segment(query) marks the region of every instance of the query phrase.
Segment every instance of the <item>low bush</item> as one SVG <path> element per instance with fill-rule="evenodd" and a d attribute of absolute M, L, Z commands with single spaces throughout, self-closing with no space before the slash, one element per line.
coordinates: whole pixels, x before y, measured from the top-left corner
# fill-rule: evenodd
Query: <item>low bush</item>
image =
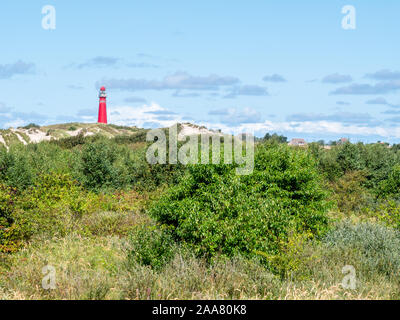
<path fill-rule="evenodd" d="M 74 232 L 82 234 L 99 236 L 106 235 L 126 235 L 132 227 L 142 220 L 140 213 L 145 202 L 144 197 L 132 192 L 121 192 L 113 194 L 99 194 L 86 190 L 68 174 L 55 174 L 41 175 L 35 185 L 23 192 L 15 202 L 15 209 L 12 215 L 14 223 L 25 239 L 29 239 L 34 236 L 44 236 L 48 237 L 61 236 Z"/>
<path fill-rule="evenodd" d="M 118 144 L 129 144 L 142 142 L 146 142 L 146 138 L 147 130 L 141 130 L 141 131 L 128 135 L 119 135 L 113 138 L 113 142 L 114 141 Z"/>
<path fill-rule="evenodd" d="M 12 252 L 18 249 L 20 245 L 19 234 L 14 225 L 14 221 L 13 214 L 15 210 L 16 201 L 17 197 L 17 189 L 4 185 L 0 184 L 0 252 Z"/>
<path fill-rule="evenodd" d="M 385 180 L 381 181 L 378 193 L 380 197 L 385 197 L 392 196 L 398 198 L 400 197 L 400 165 L 395 165 Z"/>
<path fill-rule="evenodd" d="M 56 140 L 52 140 L 51 143 L 66 149 L 71 149 L 77 146 L 83 145 L 88 142 L 89 138 L 85 137 L 83 132 L 80 132 L 78 135 L 60 139 Z"/>
<path fill-rule="evenodd" d="M 146 266 L 150 266 L 154 269 L 160 269 L 173 258 L 175 251 L 174 241 L 168 233 L 153 226 L 143 225 L 137 227 L 132 233 L 130 237 L 130 250 L 128 256 L 128 261 L 131 265 L 135 263 Z"/>
<path fill-rule="evenodd" d="M 399 155 L 395 150 L 388 149 L 386 145 L 378 144 L 365 144 L 361 143 L 353 144 L 347 142 L 343 144 L 335 146 L 330 150 L 315 153 L 319 163 L 319 167 L 321 171 L 330 181 L 334 181 L 339 178 L 348 173 L 355 172 L 364 172 L 365 179 L 362 185 L 375 192 L 379 188 L 379 184 L 388 177 L 394 166 L 400 162 Z"/>
<path fill-rule="evenodd" d="M 374 209 L 373 215 L 374 214 L 375 214 L 379 221 L 383 222 L 386 225 L 393 228 L 400 230 L 400 204 L 398 200 L 388 199 L 383 199 L 378 202 L 378 203 Z"/>
<path fill-rule="evenodd" d="M 123 160 L 123 164 L 126 171 L 129 176 L 129 180 L 132 187 L 142 191 L 154 191 L 161 187 L 177 184 L 185 172 L 185 166 L 181 164 L 159 164 L 151 165 L 147 162 L 146 157 L 147 145 L 141 145 L 140 145 L 129 153 L 129 156 L 125 156 Z"/>
<path fill-rule="evenodd" d="M 311 274 L 308 266 L 317 260 L 317 254 L 315 254 L 310 241 L 314 236 L 310 233 L 305 233 L 301 234 L 297 233 L 291 233 L 286 241 L 280 241 L 278 253 L 274 254 L 267 254 L 263 252 L 255 252 L 260 256 L 266 258 L 269 266 L 273 271 L 283 279 L 291 279 L 295 275 L 296 280 L 303 281 L 301 280 L 311 279 Z"/>
<path fill-rule="evenodd" d="M 354 266 L 359 276 L 362 280 L 373 280 L 383 276 L 397 283 L 400 270 L 400 233 L 393 229 L 377 224 L 365 223 L 353 224 L 349 222 L 345 222 L 340 224 L 326 235 L 323 240 L 326 249 L 325 256 L 330 258 L 331 264 L 340 262 L 342 266 L 346 265 L 350 265 Z"/>
<path fill-rule="evenodd" d="M 366 179 L 364 171 L 355 171 L 353 172 L 349 172 L 345 174 L 340 178 L 330 184 L 332 191 L 332 197 L 334 201 L 337 205 L 338 210 L 343 213 L 348 214 L 355 212 L 359 212 L 368 207 L 369 204 L 373 202 L 374 196 L 368 190 L 364 185 Z"/>
<path fill-rule="evenodd" d="M 68 150 L 65 150 L 58 146 L 50 142 L 44 142 L 37 144 L 31 144 L 25 147 L 25 151 L 29 156 L 29 162 L 32 169 L 35 180 L 41 176 L 45 173 L 50 174 L 54 173 L 61 174 L 65 174 L 72 175 L 79 162 L 79 158 L 77 154 Z"/>
<path fill-rule="evenodd" d="M 25 239 L 28 239 L 34 235 L 40 235 L 45 234 L 55 236 L 62 236 L 77 229 L 77 225 L 79 220 L 83 215 L 88 213 L 88 207 L 89 203 L 87 193 L 69 175 L 59 174 L 45 174 L 40 177 L 35 184 L 24 192 L 18 199 L 16 209 L 13 215 L 15 223 L 21 231 Z"/>
<path fill-rule="evenodd" d="M 0 181 L 2 181 L 8 185 L 16 188 L 20 190 L 24 189 L 33 184 L 34 178 L 34 174 L 29 155 L 24 146 L 16 145 L 11 148 L 8 153 L 4 148 L 0 148 Z"/>
<path fill-rule="evenodd" d="M 117 161 L 123 152 L 126 156 L 126 150 L 117 147 L 109 143 L 109 141 L 103 140 L 98 141 L 84 146 L 81 156 L 81 176 L 77 178 L 82 181 L 83 185 L 90 190 L 98 191 L 110 189 L 116 189 L 124 187 L 129 181 L 126 174 L 124 174 L 123 169 L 118 165 Z"/>
<path fill-rule="evenodd" d="M 27 125 L 21 128 L 25 129 L 40 129 L 40 126 L 34 123 L 31 123 Z"/>
<path fill-rule="evenodd" d="M 290 232 L 309 232 L 314 235 L 319 235 L 325 230 L 328 221 L 325 214 L 327 209 L 326 194 L 321 187 L 315 163 L 311 155 L 304 150 L 293 149 L 283 145 L 258 146 L 255 158 L 255 166 L 253 174 L 248 176 L 236 176 L 234 165 L 196 165 L 188 167 L 188 172 L 178 185 L 172 188 L 157 202 L 149 210 L 150 214 L 161 223 L 171 229 L 175 240 L 187 243 L 197 255 L 211 257 L 218 254 L 233 256 L 237 254 L 252 256 L 257 251 L 273 254 L 278 252 L 280 242 L 287 241 Z"/>

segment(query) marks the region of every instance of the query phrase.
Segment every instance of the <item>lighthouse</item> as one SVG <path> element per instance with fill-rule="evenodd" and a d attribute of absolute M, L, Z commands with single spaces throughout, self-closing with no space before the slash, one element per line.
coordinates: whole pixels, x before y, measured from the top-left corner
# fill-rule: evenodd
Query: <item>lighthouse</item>
<path fill-rule="evenodd" d="M 103 123 L 107 124 L 107 116 L 106 103 L 106 99 L 107 95 L 106 94 L 106 90 L 104 86 L 100 88 L 99 99 L 99 108 L 98 119 L 98 123 Z"/>

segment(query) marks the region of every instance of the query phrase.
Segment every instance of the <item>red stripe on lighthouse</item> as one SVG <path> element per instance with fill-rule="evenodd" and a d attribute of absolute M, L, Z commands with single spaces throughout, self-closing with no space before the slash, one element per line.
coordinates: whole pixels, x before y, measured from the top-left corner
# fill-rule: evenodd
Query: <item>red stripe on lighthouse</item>
<path fill-rule="evenodd" d="M 99 97 L 100 99 L 99 104 L 98 123 L 103 123 L 107 124 L 107 119 L 106 100 L 106 91 L 105 87 L 101 87 Z"/>

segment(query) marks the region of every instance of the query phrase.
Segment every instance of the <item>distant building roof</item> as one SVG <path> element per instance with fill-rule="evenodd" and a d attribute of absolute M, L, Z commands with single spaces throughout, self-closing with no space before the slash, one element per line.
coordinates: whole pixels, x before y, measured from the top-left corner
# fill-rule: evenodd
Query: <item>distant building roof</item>
<path fill-rule="evenodd" d="M 296 138 L 294 139 L 292 139 L 288 144 L 288 145 L 293 146 L 303 146 L 307 145 L 307 143 L 304 139 Z"/>

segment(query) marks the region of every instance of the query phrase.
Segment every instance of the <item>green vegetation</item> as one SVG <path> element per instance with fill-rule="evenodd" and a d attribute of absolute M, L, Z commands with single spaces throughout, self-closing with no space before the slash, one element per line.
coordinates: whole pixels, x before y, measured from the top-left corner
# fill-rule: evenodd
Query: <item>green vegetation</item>
<path fill-rule="evenodd" d="M 0 145 L 0 298 L 5 299 L 368 299 L 399 299 L 400 243 L 400 148 L 379 144 L 363 144 L 339 143 L 328 150 L 323 148 L 323 142 L 310 144 L 308 148 L 287 147 L 286 137 L 268 134 L 256 143 L 254 172 L 247 176 L 236 176 L 236 165 L 149 165 L 146 160 L 146 131 L 136 128 L 71 124 L 41 128 L 31 125 L 27 129 L 39 129 L 65 138 L 25 145 L 10 131 L 2 134 L 15 142 L 10 144 L 8 150 Z M 354 266 L 357 274 L 357 288 L 353 290 L 342 288 L 342 268 L 347 265 Z M 56 274 L 56 288 L 48 291 L 42 288 L 42 268 L 47 265 L 55 266 Z M 100 134 L 86 134 L 100 129 Z M 78 135 L 66 134 L 78 130 Z"/>
<path fill-rule="evenodd" d="M 287 141 L 287 137 L 283 136 L 284 135 L 279 135 L 275 133 L 271 135 L 272 134 L 268 133 L 260 140 L 263 142 L 269 142 L 282 143 L 286 143 Z"/>
<path fill-rule="evenodd" d="M 31 123 L 27 125 L 21 128 L 25 129 L 40 128 L 40 126 L 34 123 Z"/>
<path fill-rule="evenodd" d="M 177 186 L 171 188 L 164 197 L 152 205 L 150 213 L 153 217 L 171 230 L 176 240 L 189 244 L 198 255 L 209 257 L 220 254 L 231 257 L 239 254 L 251 256 L 260 252 L 277 253 L 279 241 L 286 241 L 290 232 L 310 232 L 315 235 L 320 235 L 327 226 L 325 194 L 320 187 L 315 163 L 311 156 L 302 150 L 291 149 L 286 146 L 259 146 L 255 156 L 256 168 L 251 176 L 237 176 L 233 166 L 225 165 L 196 165 L 188 167 L 188 172 Z"/>

